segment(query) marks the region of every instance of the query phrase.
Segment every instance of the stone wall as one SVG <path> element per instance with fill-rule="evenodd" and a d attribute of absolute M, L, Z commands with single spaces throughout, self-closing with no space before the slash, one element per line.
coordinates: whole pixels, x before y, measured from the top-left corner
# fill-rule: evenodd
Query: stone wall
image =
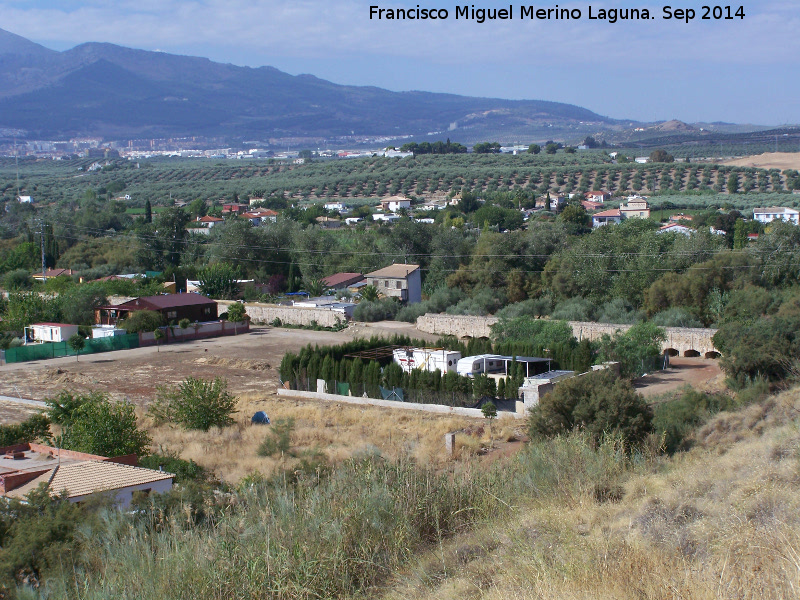
<path fill-rule="evenodd" d="M 419 331 L 439 335 L 450 335 L 460 338 L 489 338 L 491 334 L 491 326 L 499 320 L 494 316 L 479 317 L 428 313 L 418 318 L 416 326 Z M 696 351 L 702 356 L 719 353 L 713 343 L 712 338 L 717 329 L 666 327 L 667 339 L 662 346 L 662 351 L 672 351 L 682 355 Z M 594 341 L 600 339 L 603 334 L 613 335 L 617 331 L 626 331 L 632 326 L 625 324 L 609 324 L 586 322 L 569 322 L 575 336 L 578 340 L 587 339 Z"/>
<path fill-rule="evenodd" d="M 316 321 L 319 326 L 328 327 L 336 326 L 338 322 L 346 320 L 342 314 L 329 310 L 316 308 L 283 306 L 249 302 L 245 304 L 246 313 L 253 323 L 264 323 L 269 324 L 277 318 L 284 324 L 305 326 L 312 325 L 312 321 Z M 217 300 L 219 314 L 227 311 L 231 301 Z"/>

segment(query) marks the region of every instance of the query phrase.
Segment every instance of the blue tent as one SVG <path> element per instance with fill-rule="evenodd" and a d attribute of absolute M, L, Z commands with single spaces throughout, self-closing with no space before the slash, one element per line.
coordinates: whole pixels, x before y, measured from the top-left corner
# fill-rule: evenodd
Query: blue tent
<path fill-rule="evenodd" d="M 251 424 L 270 424 L 270 419 L 264 411 L 257 411 L 251 419 Z"/>

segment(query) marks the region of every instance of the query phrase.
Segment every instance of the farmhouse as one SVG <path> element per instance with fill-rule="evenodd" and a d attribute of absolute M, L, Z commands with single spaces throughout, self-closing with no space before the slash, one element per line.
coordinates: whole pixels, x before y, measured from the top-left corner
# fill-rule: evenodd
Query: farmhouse
<path fill-rule="evenodd" d="M 44 484 L 50 493 L 54 495 L 65 491 L 70 502 L 80 502 L 95 494 L 104 493 L 113 495 L 116 504 L 124 509 L 129 505 L 135 492 L 146 494 L 166 492 L 172 488 L 174 474 L 137 467 L 138 458 L 134 455 L 111 458 L 49 447 L 44 445 L 31 443 L 0 448 L 0 495 L 10 498 L 22 499 L 30 492 Z"/>
<path fill-rule="evenodd" d="M 365 275 L 368 284 L 377 288 L 380 293 L 388 297 L 394 297 L 409 303 L 418 303 L 422 301 L 421 292 L 421 278 L 419 265 L 409 264 L 395 264 Z"/>
<path fill-rule="evenodd" d="M 197 293 L 187 293 L 183 294 L 171 294 L 136 298 L 118 305 L 101 306 L 95 309 L 95 322 L 99 325 L 116 325 L 135 311 L 148 310 L 161 313 L 167 322 L 178 322 L 185 318 L 193 322 L 203 322 L 214 321 L 218 319 L 217 303 L 212 300 Z"/>
<path fill-rule="evenodd" d="M 658 233 L 678 233 L 682 234 L 686 236 L 690 236 L 694 231 L 693 229 L 684 225 L 677 223 L 670 223 L 663 226 L 659 229 Z"/>
<path fill-rule="evenodd" d="M 71 276 L 75 273 L 70 269 L 56 268 L 58 269 L 47 269 L 43 274 L 40 270 L 39 272 L 35 272 L 30 276 L 34 279 L 38 281 L 55 277 L 66 276 Z"/>
<path fill-rule="evenodd" d="M 621 212 L 618 208 L 597 213 L 592 216 L 592 225 L 594 228 L 610 224 L 617 224 L 621 222 L 622 218 Z"/>
<path fill-rule="evenodd" d="M 388 211 L 394 213 L 402 209 L 409 209 L 411 206 L 411 200 L 403 196 L 391 196 L 381 200 L 381 206 L 383 211 Z"/>
<path fill-rule="evenodd" d="M 203 228 L 209 228 L 209 229 L 218 224 L 224 222 L 224 219 L 217 217 L 207 215 L 205 216 L 196 218 L 196 222 L 200 224 Z"/>
<path fill-rule="evenodd" d="M 800 224 L 800 211 L 791 208 L 781 207 L 770 207 L 768 208 L 755 208 L 753 211 L 754 215 L 754 219 L 762 223 L 769 223 L 777 219 L 796 225 Z"/>

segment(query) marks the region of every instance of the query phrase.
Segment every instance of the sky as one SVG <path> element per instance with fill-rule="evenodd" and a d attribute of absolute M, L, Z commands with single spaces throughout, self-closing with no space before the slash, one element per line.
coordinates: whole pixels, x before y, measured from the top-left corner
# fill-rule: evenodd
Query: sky
<path fill-rule="evenodd" d="M 548 100 L 575 104 L 613 118 L 647 121 L 677 119 L 688 122 L 715 121 L 769 125 L 800 124 L 800 34 L 800 1 L 768 0 L 744 4 L 744 19 L 700 20 L 703 2 L 681 1 L 670 6 L 695 9 L 694 21 L 662 19 L 664 5 L 630 1 L 534 3 L 533 7 L 580 9 L 580 20 L 520 20 L 520 5 L 531 6 L 528 2 L 512 4 L 514 20 L 478 22 L 455 18 L 456 7 L 464 2 L 420 1 L 419 8 L 447 8 L 448 20 L 397 21 L 370 19 L 370 5 L 386 8 L 417 8 L 418 2 L 367 0 L 0 0 L 0 27 L 53 49 L 64 50 L 85 42 L 108 42 L 135 48 L 207 57 L 215 61 L 255 67 L 269 65 L 293 74 L 307 73 L 342 84 L 376 86 L 396 91 L 417 90 L 502 98 Z M 601 9 L 648 9 L 653 20 L 589 20 L 589 5 L 595 17 Z M 509 2 L 479 1 L 465 5 L 484 9 L 509 7 Z"/>

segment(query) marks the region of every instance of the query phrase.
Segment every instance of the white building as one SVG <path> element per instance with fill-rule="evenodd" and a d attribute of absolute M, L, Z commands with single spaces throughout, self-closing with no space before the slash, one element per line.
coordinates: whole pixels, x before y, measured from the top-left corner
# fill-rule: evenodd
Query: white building
<path fill-rule="evenodd" d="M 66 341 L 73 335 L 79 332 L 79 326 L 75 325 L 58 323 L 37 323 L 25 328 L 26 337 L 30 337 L 35 343 L 56 342 Z"/>
<path fill-rule="evenodd" d="M 768 208 L 755 208 L 753 211 L 754 215 L 754 219 L 762 223 L 769 223 L 777 219 L 796 225 L 800 225 L 800 211 L 791 208 L 781 207 L 770 207 Z"/>
<path fill-rule="evenodd" d="M 402 209 L 409 209 L 411 206 L 411 199 L 407 198 L 404 196 L 392 196 L 381 200 L 381 206 L 384 211 L 388 211 L 394 213 Z"/>
<path fill-rule="evenodd" d="M 420 369 L 424 371 L 433 372 L 438 369 L 441 373 L 452 372 L 456 371 L 457 364 L 461 357 L 460 352 L 441 349 L 423 348 L 398 348 L 393 351 L 393 359 L 395 363 L 399 364 L 404 371 L 409 373 L 414 369 Z"/>
<path fill-rule="evenodd" d="M 28 195 L 22 195 L 17 197 L 17 199 L 19 203 L 33 203 L 33 199 L 32 196 Z"/>

